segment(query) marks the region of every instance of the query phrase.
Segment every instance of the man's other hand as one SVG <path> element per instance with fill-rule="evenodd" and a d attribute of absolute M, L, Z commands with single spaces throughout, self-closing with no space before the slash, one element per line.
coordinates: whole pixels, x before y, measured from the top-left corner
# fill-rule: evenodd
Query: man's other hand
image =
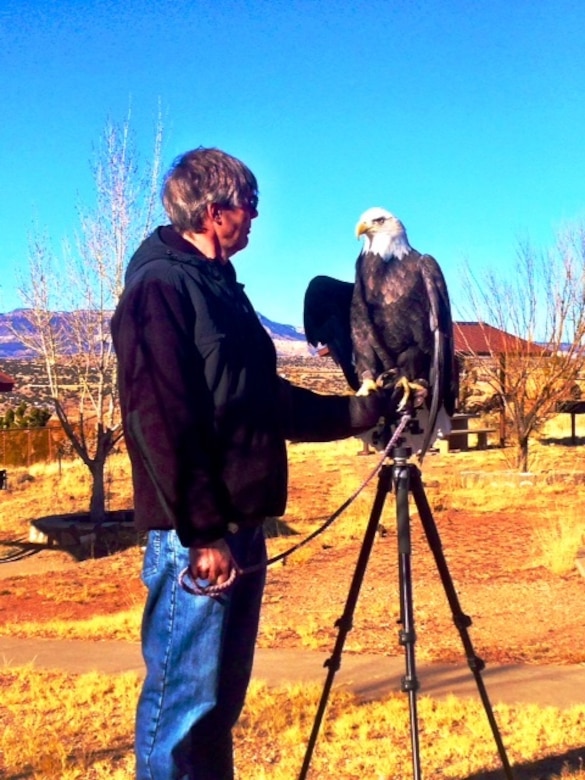
<path fill-rule="evenodd" d="M 191 547 L 189 551 L 191 575 L 196 579 L 205 580 L 211 585 L 220 585 L 226 582 L 229 577 L 234 564 L 229 547 L 223 538 L 200 547 Z"/>

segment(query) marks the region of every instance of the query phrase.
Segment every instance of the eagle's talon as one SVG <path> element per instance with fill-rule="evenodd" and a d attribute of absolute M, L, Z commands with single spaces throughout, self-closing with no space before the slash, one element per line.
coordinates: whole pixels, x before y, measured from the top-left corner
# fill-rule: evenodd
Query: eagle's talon
<path fill-rule="evenodd" d="M 390 387 L 395 388 L 397 382 L 396 378 L 398 374 L 397 369 L 389 369 L 379 374 L 375 382 L 377 389 L 386 390 L 390 388 Z"/>
<path fill-rule="evenodd" d="M 356 393 L 356 396 L 364 397 L 368 395 L 372 392 L 378 389 L 376 382 L 370 378 L 365 378 Z"/>
<path fill-rule="evenodd" d="M 428 395 L 428 383 L 424 380 L 420 379 L 410 382 L 406 377 L 402 376 L 397 381 L 395 387 L 400 387 L 403 391 L 403 396 L 396 410 L 402 413 L 408 405 L 415 409 L 420 408 L 424 403 Z"/>
<path fill-rule="evenodd" d="M 408 384 L 413 393 L 413 407 L 416 409 L 421 408 L 424 404 L 429 394 L 428 383 L 424 380 L 418 379 Z"/>

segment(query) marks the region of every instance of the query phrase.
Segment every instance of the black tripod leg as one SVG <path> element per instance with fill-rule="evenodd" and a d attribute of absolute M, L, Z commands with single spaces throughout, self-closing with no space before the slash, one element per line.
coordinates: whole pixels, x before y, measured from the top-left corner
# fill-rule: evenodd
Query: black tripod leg
<path fill-rule="evenodd" d="M 341 657 L 346 637 L 352 626 L 355 609 L 371 551 L 378 527 L 386 496 L 391 489 L 392 471 L 391 466 L 385 465 L 381 468 L 378 480 L 378 485 L 371 512 L 347 598 L 343 614 L 334 625 L 339 629 L 332 655 L 325 663 L 328 671 L 319 705 L 307 747 L 303 764 L 299 776 L 299 780 L 305 780 L 330 692 L 335 676 L 341 664 Z"/>
<path fill-rule="evenodd" d="M 513 780 L 513 776 L 506 752 L 481 673 L 485 666 L 484 661 L 475 653 L 468 630 L 472 623 L 471 618 L 463 613 L 444 555 L 440 538 L 423 486 L 420 471 L 414 464 L 410 464 L 410 485 L 430 549 L 433 555 L 451 610 L 454 622 L 459 632 L 465 652 L 468 664 L 474 676 L 480 697 L 490 725 L 507 780 Z"/>
<path fill-rule="evenodd" d="M 409 506 L 409 495 L 410 471 L 406 460 L 396 451 L 393 472 L 396 500 L 400 599 L 400 622 L 402 627 L 399 634 L 399 642 L 405 649 L 406 673 L 402 680 L 402 691 L 408 694 L 409 700 L 413 776 L 414 780 L 420 780 L 421 773 L 417 704 L 417 693 L 419 686 L 416 674 L 415 651 L 416 636 L 414 622 L 413 594 L 411 568 L 411 540 Z"/>

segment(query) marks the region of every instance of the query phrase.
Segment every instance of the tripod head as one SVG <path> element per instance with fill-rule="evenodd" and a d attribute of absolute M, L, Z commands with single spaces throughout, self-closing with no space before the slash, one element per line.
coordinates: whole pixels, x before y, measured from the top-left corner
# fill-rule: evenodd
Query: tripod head
<path fill-rule="evenodd" d="M 412 454 L 412 448 L 407 446 L 395 446 L 390 452 L 390 456 L 393 461 L 397 464 L 404 464 L 408 461 Z"/>
<path fill-rule="evenodd" d="M 392 451 L 395 455 L 397 450 L 408 451 L 407 458 L 420 447 L 416 447 L 417 441 L 422 441 L 424 433 L 419 423 L 416 410 L 406 410 L 400 417 L 386 418 L 381 418 L 376 427 L 359 437 L 378 451 L 383 452 L 387 447 L 399 426 L 403 422 L 405 415 L 410 418 L 407 422 L 401 434 L 397 439 Z"/>

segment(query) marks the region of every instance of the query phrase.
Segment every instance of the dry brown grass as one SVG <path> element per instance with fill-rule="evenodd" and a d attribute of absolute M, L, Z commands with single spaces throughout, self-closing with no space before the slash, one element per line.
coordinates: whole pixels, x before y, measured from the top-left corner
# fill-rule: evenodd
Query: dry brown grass
<path fill-rule="evenodd" d="M 24 668 L 2 672 L 3 706 L 0 716 L 0 776 L 7 778 L 43 778 L 51 780 L 128 780 L 133 777 L 132 726 L 140 679 L 134 674 L 107 676 L 94 673 L 76 676 Z M 330 698 L 326 724 L 311 763 L 310 780 L 371 777 L 383 780 L 395 780 L 411 776 L 411 763 L 408 704 L 404 695 L 395 694 L 375 702 L 358 702 L 351 694 L 335 691 Z M 235 746 L 240 780 L 288 780 L 298 775 L 320 692 L 318 685 L 291 686 L 275 689 L 253 682 L 242 717 L 235 731 Z M 441 778 L 489 778 L 498 776 L 499 760 L 483 710 L 478 702 L 453 698 L 439 702 L 427 697 L 419 697 L 419 720 L 423 777 L 433 780 Z M 511 763 L 517 767 L 516 779 L 568 777 L 584 779 L 575 756 L 582 744 L 585 706 L 566 711 L 549 708 L 497 706 L 495 710 Z M 568 765 L 563 772 L 561 756 Z"/>
<path fill-rule="evenodd" d="M 87 511 L 90 492 L 90 476 L 88 470 L 77 460 L 65 460 L 60 463 L 34 464 L 28 468 L 17 467 L 8 469 L 8 491 L 0 491 L 0 542 L 28 538 L 30 521 L 47 515 L 64 514 Z M 106 488 L 108 496 L 107 508 L 111 510 L 127 508 L 132 505 L 131 487 L 127 459 L 124 454 L 114 454 L 107 462 L 105 476 Z"/>
<path fill-rule="evenodd" d="M 560 418 L 545 431 L 549 439 L 533 447 L 537 479 L 523 485 L 501 479 L 507 463 L 498 450 L 428 457 L 424 472 L 426 490 L 462 602 L 474 619 L 472 634 L 478 652 L 489 662 L 585 663 L 585 630 L 582 625 L 583 581 L 574 566 L 585 528 L 582 512 L 585 449 L 567 446 L 567 420 Z M 23 669 L 1 671 L 0 778 L 132 778 L 131 733 L 138 683 L 136 676 L 66 675 Z M 140 549 L 132 548 L 106 558 L 78 562 L 72 553 L 52 551 L 34 557 L 20 575 L 0 579 L 0 632 L 20 635 L 137 639 L 143 593 L 139 581 Z M 261 645 L 330 649 L 372 501 L 374 481 L 326 533 L 269 574 L 260 638 Z M 407 703 L 403 694 L 365 704 L 338 692 L 332 698 L 312 766 L 310 778 L 401 778 L 410 776 Z M 253 685 L 236 737 L 241 780 L 288 780 L 298 774 L 320 689 L 316 686 L 270 690 Z M 291 490 L 285 523 L 293 534 L 269 539 L 270 552 L 280 552 L 314 529 L 360 485 L 377 462 L 377 457 L 355 457 L 362 444 L 353 440 L 323 445 L 291 445 Z M 496 779 L 497 756 L 479 704 L 474 701 L 436 701 L 420 698 L 422 758 L 425 778 Z M 560 777 L 585 778 L 578 759 L 585 730 L 585 709 L 562 710 L 499 706 L 496 713 L 513 762 L 520 764 L 517 780 Z M 81 466 L 64 462 L 60 474 L 56 465 L 9 472 L 9 490 L 0 494 L 0 554 L 12 553 L 14 540 L 26 538 L 31 520 L 43 515 L 85 510 L 89 483 Z M 393 501 L 389 496 L 383 519 L 388 535 L 377 539 L 346 650 L 401 654 L 396 637 L 397 583 Z M 428 548 L 413 510 L 415 601 L 419 659 L 461 660 L 462 654 Z M 117 455 L 108 466 L 111 510 L 131 506 L 126 457 Z M 480 482 L 465 474 L 482 471 Z"/>

